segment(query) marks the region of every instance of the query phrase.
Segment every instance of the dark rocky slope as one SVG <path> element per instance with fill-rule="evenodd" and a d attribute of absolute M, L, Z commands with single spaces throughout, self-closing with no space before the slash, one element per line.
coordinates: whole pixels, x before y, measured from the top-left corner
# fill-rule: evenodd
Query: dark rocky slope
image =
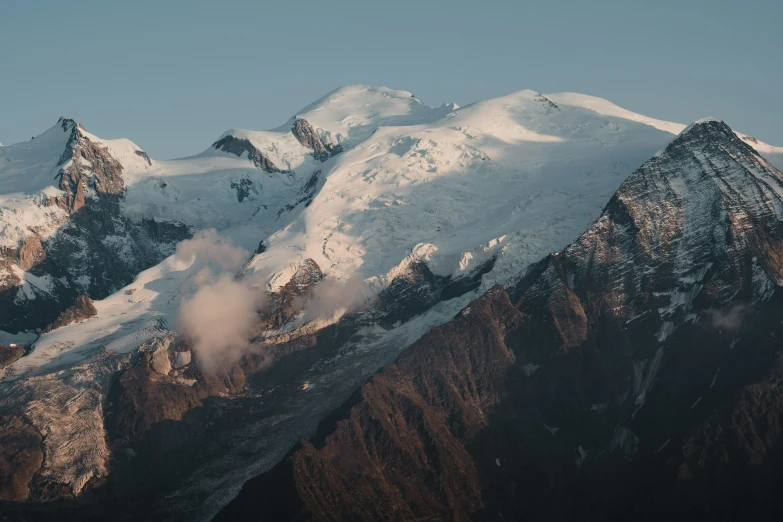
<path fill-rule="evenodd" d="M 26 467 L 0 470 L 0 480 L 15 480 L 19 485 L 12 503 L 0 503 L 0 508 L 23 517 L 51 520 L 72 517 L 83 520 L 124 519 L 166 519 L 189 520 L 211 491 L 187 491 L 185 507 L 171 499 L 195 477 L 224 480 L 236 459 L 257 458 L 260 450 L 277 447 L 278 428 L 273 419 L 285 418 L 298 403 L 324 400 L 339 404 L 334 390 L 307 390 L 302 384 L 319 378 L 325 360 L 340 358 L 347 344 L 360 340 L 362 328 L 376 324 L 389 325 L 406 321 L 439 301 L 473 290 L 492 262 L 467 276 L 457 279 L 435 276 L 422 264 L 415 264 L 398 276 L 370 310 L 347 313 L 338 323 L 324 327 L 289 328 L 303 312 L 317 285 L 325 281 L 319 266 L 307 259 L 286 285 L 267 298 L 260 310 L 251 348 L 239 364 L 208 375 L 199 370 L 197 354 L 192 353 L 187 339 L 167 335 L 143 345 L 127 362 L 114 362 L 122 368 L 110 376 L 103 414 L 108 447 L 112 454 L 109 475 L 86 484 L 76 497 L 67 487 L 54 491 L 42 476 L 41 461 L 30 460 Z M 348 373 L 339 385 L 339 397 L 347 396 L 357 380 Z M 86 304 L 64 314 L 62 324 L 79 318 Z M 43 451 L 41 443 L 25 438 L 27 452 Z M 295 439 L 280 448 L 283 452 Z"/>
<path fill-rule="evenodd" d="M 573 245 L 533 266 L 513 289 L 494 289 L 471 304 L 453 320 L 424 336 L 365 385 L 355 400 L 334 414 L 339 420 L 322 424 L 322 436 L 303 443 L 273 470 L 248 482 L 237 499 L 218 516 L 218 520 L 661 520 L 773 520 L 782 514 L 774 494 L 783 477 L 781 371 L 783 298 L 778 286 L 783 268 L 783 177 L 719 121 L 697 122 L 625 181 L 596 223 Z"/>

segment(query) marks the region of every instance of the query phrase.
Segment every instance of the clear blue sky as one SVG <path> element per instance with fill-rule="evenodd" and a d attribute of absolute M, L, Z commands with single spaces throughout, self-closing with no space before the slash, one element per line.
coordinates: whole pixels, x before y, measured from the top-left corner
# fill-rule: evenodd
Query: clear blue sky
<path fill-rule="evenodd" d="M 432 106 L 451 100 L 461 105 L 528 87 L 542 92 L 573 91 L 604 97 L 623 107 L 653 117 L 686 123 L 708 115 L 723 119 L 734 128 L 774 145 L 783 145 L 783 0 L 709 1 L 475 1 L 342 0 L 322 1 L 158 1 L 3 0 L 0 4 L 0 142 L 7 144 L 28 139 L 53 125 L 61 114 L 76 119 L 92 132 L 104 138 L 128 137 L 159 159 L 199 153 L 228 128 L 266 129 L 278 126 L 299 109 L 342 84 L 367 83 L 407 90 Z"/>

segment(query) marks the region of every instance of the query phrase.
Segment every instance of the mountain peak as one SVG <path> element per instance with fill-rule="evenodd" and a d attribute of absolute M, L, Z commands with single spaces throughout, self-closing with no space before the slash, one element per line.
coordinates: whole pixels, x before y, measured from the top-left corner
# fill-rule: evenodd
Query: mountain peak
<path fill-rule="evenodd" d="M 300 113 L 305 113 L 324 105 L 327 105 L 341 99 L 355 99 L 384 98 L 410 100 L 422 103 L 410 91 L 392 89 L 384 86 L 378 86 L 363 84 L 355 84 L 343 86 L 333 90 L 301 110 Z"/>
<path fill-rule="evenodd" d="M 714 118 L 704 118 L 696 121 L 684 128 L 674 140 L 670 144 L 667 148 L 678 147 L 684 144 L 699 146 L 718 141 L 723 141 L 727 140 L 750 150 L 755 150 L 738 136 L 734 132 L 726 123 L 721 120 Z"/>
<path fill-rule="evenodd" d="M 65 132 L 69 132 L 76 128 L 82 127 L 74 119 L 65 117 L 64 116 L 60 116 L 57 123 L 56 127 L 58 126 Z"/>
<path fill-rule="evenodd" d="M 681 136 L 694 131 L 703 131 L 707 127 L 713 127 L 715 128 L 724 127 L 731 130 L 723 121 L 713 117 L 707 117 L 695 121 L 689 125 L 684 128 L 679 134 Z"/>

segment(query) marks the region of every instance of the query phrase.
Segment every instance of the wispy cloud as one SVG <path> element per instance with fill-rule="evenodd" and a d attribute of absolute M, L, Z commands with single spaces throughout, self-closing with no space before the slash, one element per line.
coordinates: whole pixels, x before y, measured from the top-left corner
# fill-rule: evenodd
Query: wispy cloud
<path fill-rule="evenodd" d="M 236 280 L 235 274 L 250 255 L 248 251 L 235 245 L 230 241 L 222 237 L 213 229 L 198 232 L 192 239 L 179 242 L 174 257 L 183 262 L 191 261 L 201 267 L 188 282 L 196 287 L 193 295 L 182 300 L 178 314 L 177 332 L 192 344 L 195 359 L 203 372 L 212 373 L 230 367 L 238 362 L 249 346 L 248 340 L 257 321 L 257 311 L 263 306 L 265 299 L 263 288 L 255 285 L 253 280 Z"/>
<path fill-rule="evenodd" d="M 707 310 L 706 315 L 709 321 L 711 327 L 723 330 L 737 330 L 742 324 L 743 319 L 747 311 L 747 305 L 739 304 L 730 308 L 721 310 L 713 308 Z"/>

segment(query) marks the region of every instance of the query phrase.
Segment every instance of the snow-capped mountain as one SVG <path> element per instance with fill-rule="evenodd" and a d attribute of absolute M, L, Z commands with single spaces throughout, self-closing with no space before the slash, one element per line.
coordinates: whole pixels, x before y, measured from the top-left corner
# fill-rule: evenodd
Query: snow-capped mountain
<path fill-rule="evenodd" d="M 743 249 L 733 259 L 730 242 L 720 243 L 714 224 L 736 215 L 745 243 L 759 242 L 757 231 L 775 229 L 781 150 L 733 132 L 720 122 L 700 122 L 690 127 L 637 115 L 598 98 L 570 93 L 544 95 L 527 90 L 465 106 L 428 107 L 408 92 L 368 86 L 340 88 L 298 112 L 281 127 L 268 131 L 229 130 L 197 156 L 167 161 L 155 161 L 129 140 L 102 140 L 67 118 L 32 141 L 0 148 L 0 307 L 0 362 L 0 409 L 9 428 L 0 437 L 26 449 L 26 457 L 9 466 L 14 486 L 0 490 L 0 498 L 31 503 L 69 498 L 69 506 L 84 515 L 129 514 L 205 521 L 220 510 L 248 479 L 275 466 L 298 439 L 305 438 L 364 381 L 429 330 L 451 319 L 473 300 L 497 284 L 518 293 L 531 277 L 542 286 L 559 258 L 548 254 L 590 249 L 591 269 L 625 285 L 599 295 L 627 320 L 635 316 L 642 289 L 661 317 L 650 343 L 663 343 L 692 313 L 686 309 L 719 263 L 741 272 L 760 301 L 776 286 L 764 248 Z M 553 323 L 580 347 L 585 312 L 567 311 Z M 636 214 L 605 231 L 607 213 L 624 199 L 645 202 Z M 183 303 L 197 303 L 187 310 L 209 309 L 198 337 L 184 327 Z M 535 296 L 572 296 L 579 277 L 575 268 L 565 287 L 547 287 Z M 613 260 L 637 259 L 652 251 L 648 264 L 614 269 Z M 659 265 L 669 267 L 652 288 L 644 285 Z M 729 302 L 739 279 L 728 277 L 723 298 Z M 624 222 L 649 220 L 647 233 Z M 640 373 L 656 365 L 639 355 Z M 551 298 L 558 310 L 574 299 Z M 214 360 L 222 363 L 218 372 L 204 366 Z M 540 361 L 530 359 L 523 368 L 539 368 Z M 598 246 L 584 246 L 593 233 Z"/>
<path fill-rule="evenodd" d="M 681 520 L 720 517 L 728 511 L 759 520 L 773 519 L 780 514 L 774 495 L 783 435 L 781 380 L 781 240 L 783 236 L 783 175 L 719 120 L 698 120 L 624 181 L 599 218 L 575 243 L 533 265 L 518 284 L 507 290 L 497 286 L 466 306 L 453 320 L 430 331 L 377 374 L 307 442 L 269 472 L 250 481 L 217 520 L 251 520 L 256 512 L 270 513 L 275 520 L 572 520 L 655 519 Z"/>

